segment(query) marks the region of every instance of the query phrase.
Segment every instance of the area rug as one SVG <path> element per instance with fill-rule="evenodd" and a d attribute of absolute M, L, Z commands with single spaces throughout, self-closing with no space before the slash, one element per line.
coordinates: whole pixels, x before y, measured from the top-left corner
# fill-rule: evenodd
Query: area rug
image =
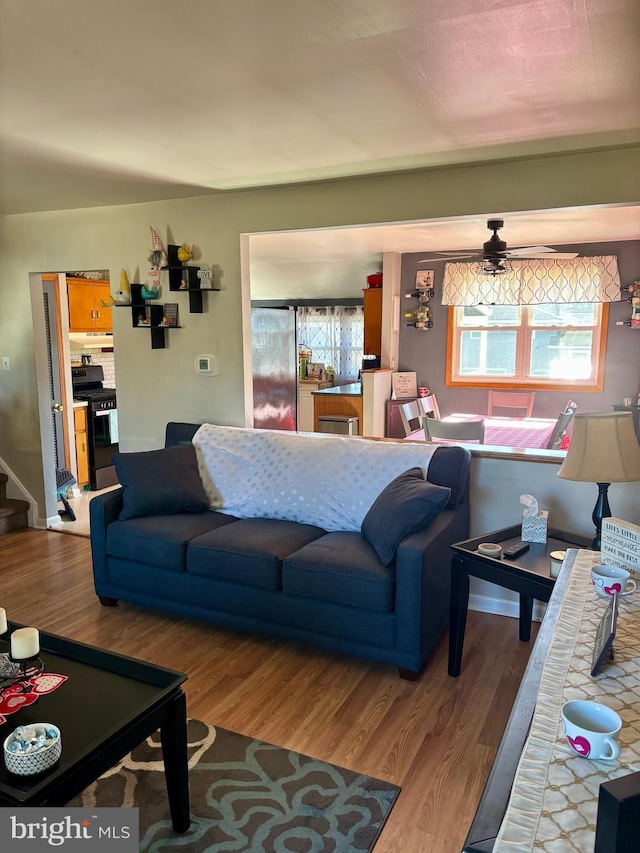
<path fill-rule="evenodd" d="M 370 853 L 400 791 L 397 786 L 272 745 L 194 720 L 188 722 L 190 792 L 192 821 L 189 832 L 179 835 L 171 829 L 159 732 L 145 742 L 68 805 L 90 807 L 138 807 L 140 822 L 140 850 L 235 853 Z"/>

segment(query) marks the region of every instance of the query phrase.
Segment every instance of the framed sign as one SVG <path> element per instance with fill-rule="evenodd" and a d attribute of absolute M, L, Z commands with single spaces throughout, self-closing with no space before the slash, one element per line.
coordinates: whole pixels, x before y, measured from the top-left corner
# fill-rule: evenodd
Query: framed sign
<path fill-rule="evenodd" d="M 640 572 L 640 526 L 614 517 L 603 518 L 602 524 L 601 563 L 613 564 L 629 570 L 631 574 L 637 576 Z"/>
<path fill-rule="evenodd" d="M 434 286 L 434 270 L 418 270 L 416 273 L 416 290 L 432 290 Z"/>
<path fill-rule="evenodd" d="M 396 372 L 392 374 L 392 399 L 417 398 L 417 376 L 416 372 Z"/>
<path fill-rule="evenodd" d="M 615 591 L 599 624 L 596 634 L 592 662 L 591 676 L 595 677 L 603 663 L 608 659 L 613 660 L 613 651 L 612 644 L 615 634 L 617 621 L 618 603 L 619 593 Z"/>

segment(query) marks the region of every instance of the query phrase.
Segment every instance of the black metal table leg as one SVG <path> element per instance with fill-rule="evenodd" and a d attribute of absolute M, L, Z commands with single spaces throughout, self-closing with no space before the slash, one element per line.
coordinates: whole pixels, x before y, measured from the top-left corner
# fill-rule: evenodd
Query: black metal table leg
<path fill-rule="evenodd" d="M 520 592 L 519 632 L 519 639 L 524 642 L 529 642 L 531 635 L 532 618 L 533 604 L 533 597 Z"/>
<path fill-rule="evenodd" d="M 448 672 L 450 676 L 456 677 L 460 674 L 467 615 L 469 592 L 469 575 L 465 569 L 464 561 L 455 555 L 451 564 L 451 588 L 450 611 L 449 642 L 449 657 Z"/>
<path fill-rule="evenodd" d="M 161 727 L 161 738 L 167 790 L 173 827 L 175 831 L 181 833 L 188 830 L 191 822 L 190 814 L 188 768 L 186 701 L 185 694 L 181 690 L 172 701 L 167 704 L 166 715 Z"/>

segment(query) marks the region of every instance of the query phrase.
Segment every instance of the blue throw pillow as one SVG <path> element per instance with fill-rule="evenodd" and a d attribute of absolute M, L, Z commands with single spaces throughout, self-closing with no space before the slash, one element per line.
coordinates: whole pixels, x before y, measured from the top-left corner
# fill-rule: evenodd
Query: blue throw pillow
<path fill-rule="evenodd" d="M 391 563 L 402 540 L 413 533 L 428 526 L 446 505 L 451 495 L 450 488 L 435 485 L 425 480 L 422 468 L 416 467 L 405 472 L 397 477 L 383 489 L 370 508 L 362 523 L 361 532 L 373 547 L 384 566 Z"/>
<path fill-rule="evenodd" d="M 123 508 L 119 516 L 120 520 L 185 512 L 200 512 L 208 509 L 208 502 L 198 470 L 195 448 L 190 444 L 151 451 L 127 453 L 117 453 L 112 456 L 118 479 L 123 488 Z"/>

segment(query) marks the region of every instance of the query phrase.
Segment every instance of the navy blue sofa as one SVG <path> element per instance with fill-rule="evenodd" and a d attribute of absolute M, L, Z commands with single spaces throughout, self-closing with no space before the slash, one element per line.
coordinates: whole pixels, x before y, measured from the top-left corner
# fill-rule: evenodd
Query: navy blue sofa
<path fill-rule="evenodd" d="M 213 510 L 120 520 L 124 490 L 119 489 L 95 497 L 90 504 L 91 542 L 95 589 L 103 606 L 114 606 L 119 600 L 281 638 L 397 666 L 403 678 L 416 678 L 448 626 L 449 614 L 451 544 L 469 537 L 468 485 L 471 455 L 467 449 L 454 445 L 437 447 L 428 469 L 428 482 L 451 488 L 451 499 L 427 528 L 411 534 L 400 543 L 393 562 L 384 566 L 361 532 L 327 532 L 313 525 L 270 519 L 237 519 Z M 169 423 L 166 430 L 166 448 L 190 441 L 200 425 Z"/>

